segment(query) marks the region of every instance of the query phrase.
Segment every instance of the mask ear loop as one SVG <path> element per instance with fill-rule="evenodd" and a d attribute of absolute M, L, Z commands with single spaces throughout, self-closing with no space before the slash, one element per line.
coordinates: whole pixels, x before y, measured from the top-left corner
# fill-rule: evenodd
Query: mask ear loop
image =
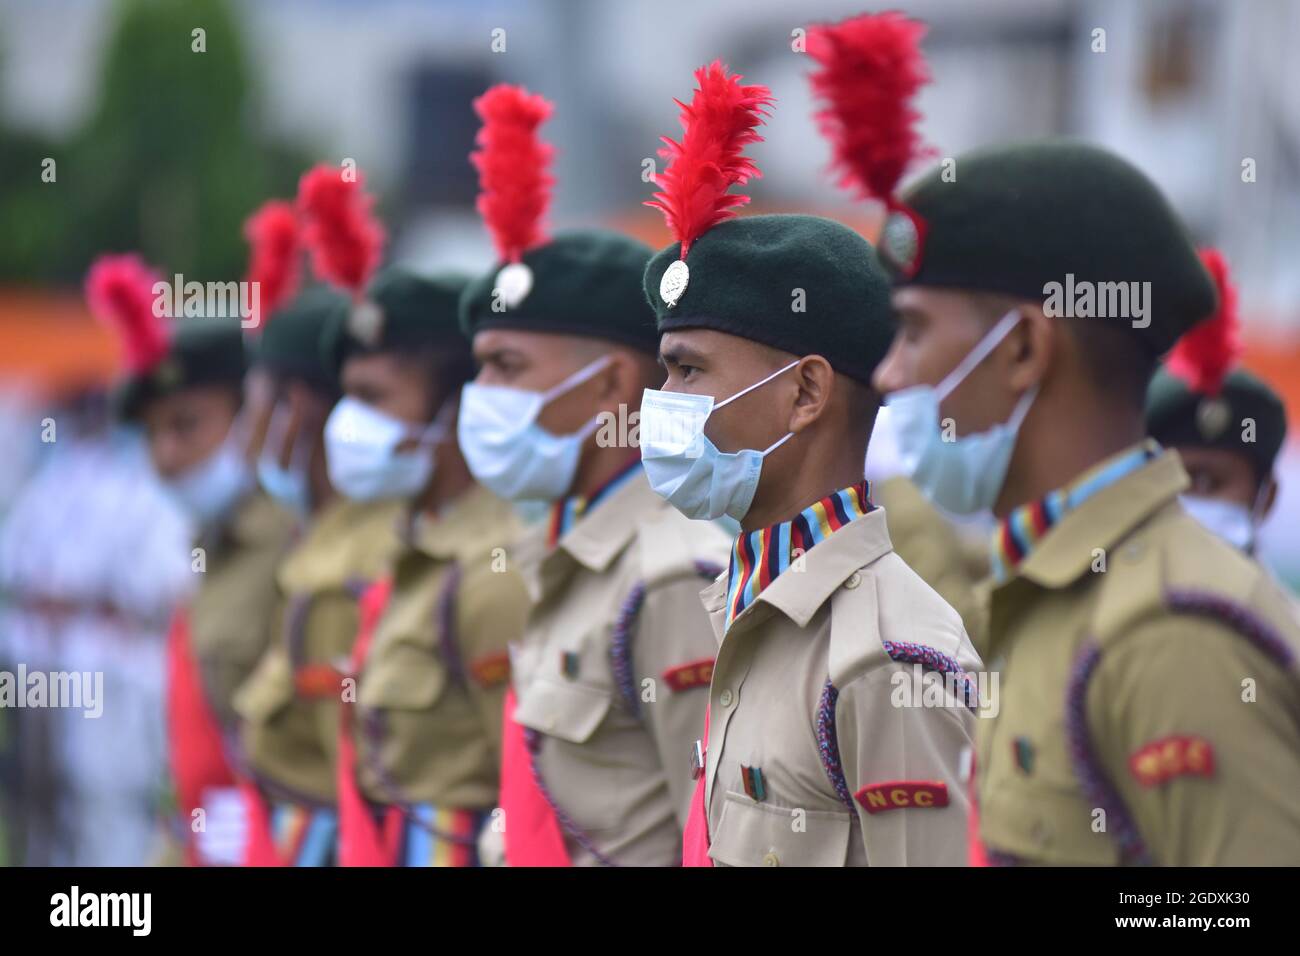
<path fill-rule="evenodd" d="M 713 411 L 723 407 L 750 392 L 766 384 L 780 375 L 797 365 L 800 359 L 796 359 L 784 367 L 778 370 L 756 383 L 743 389 L 720 403 L 713 404 Z"/>
<path fill-rule="evenodd" d="M 1250 510 L 1249 515 L 1250 538 L 1245 549 L 1247 554 L 1253 556 L 1256 548 L 1259 528 L 1263 519 L 1263 504 L 1266 498 L 1266 492 L 1273 482 L 1272 473 L 1260 485 Z"/>
<path fill-rule="evenodd" d="M 942 402 L 1003 340 L 1021 320 L 1018 309 L 1013 309 L 1001 318 L 954 368 L 941 381 L 935 389 L 937 399 Z"/>

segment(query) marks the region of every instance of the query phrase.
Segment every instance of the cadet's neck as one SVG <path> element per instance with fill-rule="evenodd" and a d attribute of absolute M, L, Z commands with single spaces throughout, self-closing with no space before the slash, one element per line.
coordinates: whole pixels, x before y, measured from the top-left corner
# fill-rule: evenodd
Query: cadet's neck
<path fill-rule="evenodd" d="M 573 484 L 568 493 L 586 498 L 602 488 L 627 468 L 638 455 L 636 449 L 616 446 L 602 447 L 595 443 L 595 435 L 588 439 L 590 443 L 581 459 Z"/>
<path fill-rule="evenodd" d="M 1142 441 L 1146 434 L 1140 410 L 1105 407 L 1095 404 L 1088 412 L 1073 408 L 1068 414 L 1035 405 L 1023 423 L 1004 486 L 994 507 L 994 515 L 1001 518 L 1020 505 L 1039 500 L 1051 492 L 1066 487 L 1075 479 L 1102 461 Z"/>
<path fill-rule="evenodd" d="M 436 447 L 436 465 L 428 484 L 417 500 L 416 505 L 418 509 L 431 516 L 435 516 L 448 504 L 468 491 L 473 485 L 473 478 L 455 440 L 449 440 Z"/>
<path fill-rule="evenodd" d="M 855 456 L 852 452 L 835 454 L 833 462 L 819 467 L 817 460 L 820 456 L 812 454 L 802 457 L 793 449 L 791 457 L 778 459 L 778 455 L 796 442 L 795 438 L 766 458 L 759 489 L 741 525 L 743 531 L 748 533 L 792 519 L 805 509 L 828 495 L 862 481 L 865 455 Z M 849 442 L 856 447 L 861 443 Z M 779 484 L 769 485 L 772 480 Z"/>

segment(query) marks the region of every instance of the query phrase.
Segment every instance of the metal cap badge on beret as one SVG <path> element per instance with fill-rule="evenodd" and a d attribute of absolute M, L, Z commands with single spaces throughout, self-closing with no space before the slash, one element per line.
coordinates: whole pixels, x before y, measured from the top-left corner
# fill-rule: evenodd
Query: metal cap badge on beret
<path fill-rule="evenodd" d="M 1236 365 L 1241 353 L 1236 291 L 1231 281 L 1225 259 L 1216 249 L 1203 249 L 1199 255 L 1214 280 L 1220 305 L 1214 315 L 1185 333 L 1154 377 L 1148 389 L 1146 415 L 1148 432 L 1164 445 L 1218 448 L 1240 452 L 1252 461 L 1260 478 L 1270 473 L 1285 438 L 1286 422 L 1284 403 L 1265 382 Z"/>
<path fill-rule="evenodd" d="M 343 168 L 322 164 L 306 172 L 300 181 L 297 199 L 297 210 L 303 229 L 303 235 L 316 275 L 347 293 L 353 301 L 346 320 L 348 332 L 360 342 L 372 345 L 379 341 L 383 333 L 384 315 L 364 293 L 381 260 L 386 236 L 385 230 L 373 213 L 374 197 L 365 191 L 361 171 L 351 167 Z"/>
<path fill-rule="evenodd" d="M 552 104 L 520 87 L 501 84 L 491 88 L 474 103 L 483 123 L 476 138 L 478 149 L 469 157 L 479 173 L 481 190 L 476 205 L 492 237 L 500 261 L 489 272 L 468 283 L 459 306 L 462 331 L 469 338 L 481 329 L 504 328 L 588 336 L 618 342 L 656 354 L 658 338 L 652 313 L 641 294 L 641 278 L 652 250 L 642 243 L 613 231 L 596 229 L 570 230 L 550 238 L 543 225 L 554 181 L 547 170 L 554 150 L 538 136 L 538 128 L 552 113 Z"/>
<path fill-rule="evenodd" d="M 921 114 L 913 106 L 914 97 L 931 78 L 919 46 L 926 26 L 897 12 L 861 15 L 833 25 L 816 25 L 809 30 L 807 51 L 819 66 L 809 77 L 815 97 L 825 105 L 816 115 L 821 131 L 833 147 L 833 168 L 839 172 L 839 183 L 860 197 L 884 203 L 887 215 L 879 238 L 878 253 L 895 273 L 909 278 L 920 266 L 928 228 L 925 218 L 896 194 L 899 180 L 912 164 L 935 151 L 923 146 L 916 126 Z"/>
<path fill-rule="evenodd" d="M 692 243 L 713 227 L 736 216 L 736 210 L 750 201 L 747 195 L 729 192 L 732 186 L 741 186 L 762 174 L 752 160 L 743 153 L 745 147 L 762 139 L 756 131 L 773 99 L 769 88 L 759 85 L 741 86 L 741 75 L 730 74 L 719 60 L 694 71 L 697 86 L 689 106 L 678 101 L 683 134 L 680 143 L 665 136 L 659 154 L 668 163 L 664 172 L 651 178 L 660 191 L 644 204 L 661 210 L 678 247 L 678 258 L 662 270 L 657 297 L 668 310 L 676 306 L 691 282 L 687 259 Z"/>
<path fill-rule="evenodd" d="M 349 355 L 360 353 L 434 349 L 446 348 L 468 353 L 468 343 L 460 329 L 458 313 L 459 299 L 469 280 L 467 276 L 449 273 L 425 276 L 403 267 L 389 266 L 379 272 L 366 291 L 364 301 L 379 317 L 377 334 L 358 334 L 357 306 L 337 312 L 338 319 L 325 330 L 323 342 L 327 361 L 338 371 Z"/>
<path fill-rule="evenodd" d="M 489 230 L 502 264 L 495 272 L 494 293 L 507 310 L 519 307 L 533 289 L 533 271 L 523 259 L 525 253 L 546 241 L 544 218 L 549 206 L 554 180 L 549 171 L 555 149 L 539 137 L 538 129 L 553 113 L 553 105 L 542 96 L 532 94 L 519 85 L 499 84 L 490 88 L 472 104 L 482 123 L 475 140 L 479 148 L 470 154 L 470 160 L 478 172 L 481 190 L 476 205 Z"/>

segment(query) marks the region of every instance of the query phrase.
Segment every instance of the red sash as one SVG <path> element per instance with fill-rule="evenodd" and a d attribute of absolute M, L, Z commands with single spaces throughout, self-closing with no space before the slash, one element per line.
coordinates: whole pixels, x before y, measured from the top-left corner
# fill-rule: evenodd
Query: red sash
<path fill-rule="evenodd" d="M 381 829 L 358 785 L 356 773 L 357 758 L 354 734 L 354 702 L 345 701 L 341 707 L 338 743 L 337 785 L 339 805 L 339 831 L 338 864 L 342 866 L 388 867 L 397 865 L 403 820 L 400 808 L 392 806 L 386 808 Z M 385 578 L 368 588 L 359 602 L 359 629 L 352 651 L 350 672 L 355 681 L 359 677 L 382 612 L 391 592 L 391 579 Z"/>
<path fill-rule="evenodd" d="M 198 857 L 194 833 L 190 825 L 194 810 L 203 805 L 204 792 L 211 788 L 234 787 L 235 776 L 227 760 L 222 733 L 203 688 L 200 671 L 191 646 L 188 613 L 182 608 L 174 614 L 167 642 L 167 695 L 166 702 L 169 731 L 169 754 L 178 807 L 182 811 L 186 828 L 184 854 L 187 865 L 202 865 Z"/>
<path fill-rule="evenodd" d="M 504 704 L 502 761 L 500 780 L 500 803 L 505 819 L 505 860 L 511 867 L 566 867 L 572 865 L 553 807 L 542 792 L 533 774 L 532 754 L 528 750 L 523 727 L 514 720 L 516 697 L 512 687 L 507 689 Z"/>
<path fill-rule="evenodd" d="M 713 863 L 709 855 L 710 842 L 708 832 L 706 799 L 707 768 L 701 768 L 701 773 L 697 781 L 688 816 L 683 832 L 683 866 L 713 867 Z M 707 755 L 709 720 L 709 711 L 706 707 L 703 743 Z"/>
<path fill-rule="evenodd" d="M 975 758 L 972 751 L 969 785 L 968 848 L 968 858 L 967 865 L 975 867 L 990 867 L 985 848 L 979 836 L 979 821 L 976 780 L 976 767 Z"/>

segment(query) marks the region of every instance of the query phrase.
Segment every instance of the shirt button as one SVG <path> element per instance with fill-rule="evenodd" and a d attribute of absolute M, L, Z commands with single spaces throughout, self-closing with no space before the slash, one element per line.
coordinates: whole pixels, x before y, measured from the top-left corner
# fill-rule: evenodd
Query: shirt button
<path fill-rule="evenodd" d="M 844 587 L 848 589 L 854 589 L 858 587 L 861 582 L 861 576 L 858 571 L 854 571 L 844 583 Z"/>
<path fill-rule="evenodd" d="M 763 866 L 776 867 L 780 866 L 780 860 L 774 852 L 768 852 L 763 858 Z"/>
<path fill-rule="evenodd" d="M 734 695 L 730 689 L 723 689 L 719 696 L 719 702 L 722 707 L 727 708 L 731 706 L 734 700 Z"/>

